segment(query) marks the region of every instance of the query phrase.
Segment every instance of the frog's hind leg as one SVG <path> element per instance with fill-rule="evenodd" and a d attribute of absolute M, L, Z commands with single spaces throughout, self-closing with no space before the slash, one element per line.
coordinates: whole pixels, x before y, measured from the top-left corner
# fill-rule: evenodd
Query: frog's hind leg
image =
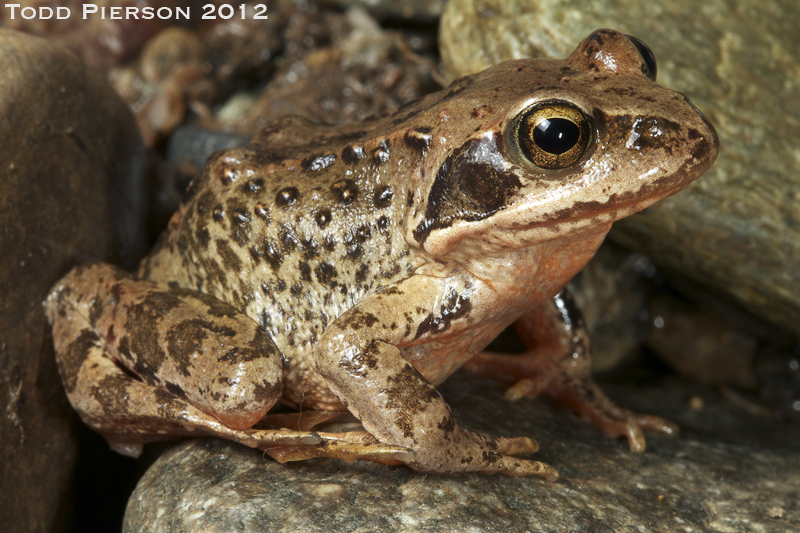
<path fill-rule="evenodd" d="M 230 439 L 249 446 L 264 447 L 285 444 L 318 444 L 322 439 L 311 431 L 259 430 L 248 429 L 265 414 L 279 396 L 281 373 L 280 359 L 274 346 L 253 321 L 226 304 L 192 291 L 163 291 L 108 265 L 77 268 L 56 286 L 46 301 L 46 311 L 52 323 L 58 366 L 70 401 L 87 424 L 103 435 L 118 452 L 137 456 L 143 443 L 202 433 Z M 226 399 L 226 394 L 236 396 L 239 410 Z M 257 378 L 241 384 L 250 372 Z"/>
<path fill-rule="evenodd" d="M 609 436 L 626 436 L 632 451 L 643 452 L 646 444 L 642 429 L 654 430 L 671 435 L 677 433 L 677 425 L 656 416 L 637 413 L 616 406 L 602 391 L 592 378 L 590 370 L 590 341 L 581 315 L 568 291 L 564 290 L 545 305 L 522 316 L 515 324 L 515 329 L 529 350 L 523 354 L 514 355 L 484 352 L 468 362 L 465 367 L 474 373 L 513 383 L 506 393 L 508 399 L 515 401 L 525 396 L 535 397 L 541 394 L 547 396 L 577 412 L 581 417 L 590 421 L 599 429 Z"/>
<path fill-rule="evenodd" d="M 65 338 L 66 350 L 57 358 L 70 401 L 86 423 L 96 431 L 104 436 L 114 450 L 125 455 L 137 457 L 145 443 L 187 436 L 211 435 L 232 440 L 247 446 L 263 448 L 277 445 L 318 444 L 322 439 L 315 433 L 307 431 L 234 429 L 165 390 L 151 386 L 135 378 L 121 368 L 105 353 L 101 342 L 93 331 L 87 328 L 70 335 L 71 341 Z"/>

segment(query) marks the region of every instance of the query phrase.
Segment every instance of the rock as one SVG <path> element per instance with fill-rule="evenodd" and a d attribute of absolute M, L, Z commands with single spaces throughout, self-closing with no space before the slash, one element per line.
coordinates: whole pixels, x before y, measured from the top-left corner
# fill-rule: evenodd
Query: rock
<path fill-rule="evenodd" d="M 247 116 L 233 125 L 238 133 L 252 135 L 262 126 L 285 116 L 294 114 L 304 116 L 316 122 L 342 124 L 363 120 L 368 116 L 392 113 L 402 105 L 437 88 L 432 79 L 435 64 L 412 52 L 404 37 L 398 32 L 383 30 L 367 12 L 358 8 L 351 8 L 338 22 L 344 29 L 331 36 L 332 44 L 312 51 L 280 71 L 272 78 Z"/>
<path fill-rule="evenodd" d="M 441 14 L 445 4 L 445 0 L 412 0 L 403 2 L 399 2 L 391 0 L 333 0 L 333 3 L 343 7 L 351 7 L 356 6 L 364 8 L 379 17 L 411 19 L 429 21 L 437 19 Z"/>
<path fill-rule="evenodd" d="M 39 38 L 0 29 L 0 135 L 4 141 L 0 147 L 0 327 L 0 391 L 5 413 L 0 419 L 0 522 L 4 531 L 48 532 L 65 530 L 69 513 L 69 484 L 76 457 L 75 435 L 70 423 L 76 420 L 68 405 L 56 369 L 49 327 L 41 305 L 50 287 L 76 263 L 106 259 L 131 265 L 142 250 L 143 232 L 138 222 L 143 216 L 142 172 L 146 163 L 132 115 L 108 85 L 73 54 Z"/>
<path fill-rule="evenodd" d="M 598 27 L 611 27 L 643 39 L 652 48 L 659 63 L 658 82 L 686 93 L 717 127 L 722 151 L 713 169 L 685 191 L 615 225 L 611 236 L 621 243 L 642 250 L 660 264 L 691 277 L 737 301 L 744 308 L 796 333 L 800 317 L 800 174 L 796 145 L 800 134 L 800 102 L 795 93 L 800 80 L 800 41 L 795 37 L 800 18 L 800 4 L 791 0 L 744 0 L 733 9 L 723 1 L 704 2 L 701 10 L 692 0 L 668 3 L 560 0 L 548 2 L 518 1 L 453 0 L 448 4 L 441 25 L 441 49 L 446 72 L 450 78 L 480 70 L 501 60 L 529 56 L 565 57 L 581 39 Z"/>
<path fill-rule="evenodd" d="M 245 145 L 249 142 L 249 138 L 229 133 L 205 130 L 194 126 L 181 126 L 170 136 L 166 152 L 166 158 L 168 162 L 177 165 L 188 162 L 201 171 L 209 154 L 220 150 L 227 149 Z"/>
<path fill-rule="evenodd" d="M 462 425 L 495 436 L 522 435 L 537 439 L 542 447 L 536 457 L 557 467 L 562 475 L 558 482 L 478 473 L 448 476 L 416 473 L 405 467 L 389 467 L 360 461 L 350 464 L 328 458 L 280 465 L 263 456 L 261 452 L 218 440 L 190 440 L 169 450 L 145 474 L 128 502 L 123 532 L 253 532 L 428 531 L 435 532 L 558 531 L 581 532 L 616 531 L 680 532 L 723 531 L 734 533 L 757 531 L 796 531 L 800 526 L 800 512 L 795 501 L 800 480 L 800 431 L 737 410 L 710 389 L 673 379 L 644 386 L 603 386 L 622 403 L 673 417 L 683 426 L 684 436 L 673 438 L 650 435 L 646 454 L 630 454 L 624 441 L 605 438 L 590 425 L 548 402 L 528 400 L 508 405 L 497 385 L 458 373 L 440 388 Z M 759 432 L 755 443 L 751 432 Z"/>
<path fill-rule="evenodd" d="M 63 46 L 79 55 L 87 65 L 105 73 L 133 57 L 150 38 L 173 21 L 154 17 L 150 19 L 121 17 L 112 19 L 110 13 L 105 17 L 101 16 L 103 8 L 120 7 L 118 0 L 97 0 L 91 3 L 98 8 L 98 13 L 83 20 L 83 0 L 20 0 L 14 20 L 10 19 L 10 8 L 4 8 L 1 18 L 6 18 L 5 24 L 9 28 L 41 36 L 58 45 Z M 129 1 L 125 7 L 135 7 L 139 9 L 150 7 L 156 10 L 166 6 L 174 11 L 176 7 L 189 8 L 194 19 L 200 19 L 201 7 L 208 2 L 204 0 L 139 0 L 132 5 Z M 49 7 L 54 13 L 58 6 L 69 7 L 71 14 L 69 18 L 56 21 L 52 19 L 43 19 L 37 16 L 28 20 L 21 16 L 21 10 L 30 7 L 37 9 L 41 7 Z"/>

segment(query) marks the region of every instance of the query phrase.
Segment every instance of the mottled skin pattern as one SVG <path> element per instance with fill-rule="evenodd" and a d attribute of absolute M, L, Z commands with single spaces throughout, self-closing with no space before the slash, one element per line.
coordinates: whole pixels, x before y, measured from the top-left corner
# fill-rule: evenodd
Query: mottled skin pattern
<path fill-rule="evenodd" d="M 684 96 L 653 84 L 654 72 L 631 41 L 617 32 L 602 30 L 587 37 L 565 61 L 525 60 L 508 62 L 459 80 L 443 91 L 409 104 L 394 115 L 347 127 L 322 127 L 292 116 L 263 130 L 249 146 L 213 155 L 151 255 L 134 277 L 103 264 L 77 268 L 55 287 L 47 303 L 65 387 L 75 408 L 120 451 L 135 455 L 143 442 L 199 432 L 221 436 L 264 449 L 280 461 L 323 455 L 406 463 L 417 470 L 431 472 L 481 471 L 556 477 L 553 467 L 512 456 L 537 449 L 529 438 L 491 440 L 460 429 L 435 386 L 481 351 L 502 330 L 516 320 L 532 352 L 515 357 L 484 353 L 470 362 L 470 369 L 514 382 L 509 396 L 547 394 L 570 406 L 610 435 L 627 435 L 634 450 L 644 449 L 641 427 L 671 432 L 665 420 L 616 408 L 592 382 L 588 369 L 588 340 L 563 285 L 591 258 L 613 222 L 679 190 L 708 169 L 717 155 L 715 130 Z M 304 410 L 350 410 L 367 431 L 342 434 L 313 432 L 300 422 L 293 429 L 252 429 L 278 400 Z M 540 112 L 555 122 L 566 115 L 582 135 L 565 147 L 542 151 L 533 133 Z"/>

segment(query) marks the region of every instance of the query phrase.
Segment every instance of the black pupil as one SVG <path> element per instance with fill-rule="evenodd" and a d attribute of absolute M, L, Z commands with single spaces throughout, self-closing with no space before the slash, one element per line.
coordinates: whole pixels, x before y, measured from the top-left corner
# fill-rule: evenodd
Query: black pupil
<path fill-rule="evenodd" d="M 580 135 L 579 127 L 570 120 L 562 118 L 544 119 L 536 125 L 533 134 L 533 139 L 536 145 L 544 151 L 551 154 L 558 155 L 565 153 L 575 146 L 579 139 Z"/>

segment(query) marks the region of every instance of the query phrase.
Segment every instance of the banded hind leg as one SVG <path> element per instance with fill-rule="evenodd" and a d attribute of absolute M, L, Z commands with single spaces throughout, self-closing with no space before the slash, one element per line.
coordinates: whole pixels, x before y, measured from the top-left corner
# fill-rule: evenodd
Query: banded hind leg
<path fill-rule="evenodd" d="M 638 413 L 619 407 L 606 396 L 591 376 L 590 340 L 581 315 L 569 291 L 565 289 L 546 304 L 523 315 L 513 326 L 528 349 L 525 353 L 515 355 L 483 352 L 471 360 L 464 366 L 473 373 L 512 383 L 505 396 L 515 402 L 525 396 L 534 397 L 541 395 L 547 396 L 568 407 L 593 424 L 604 433 L 612 437 L 625 436 L 633 452 L 644 452 L 646 444 L 642 429 L 673 435 L 677 433 L 677 426 L 661 417 Z"/>
<path fill-rule="evenodd" d="M 144 443 L 186 436 L 212 435 L 262 449 L 282 461 L 328 456 L 349 460 L 364 458 L 388 463 L 411 459 L 407 449 L 378 443 L 363 432 L 348 434 L 321 434 L 311 431 L 313 424 L 300 429 L 253 429 L 258 421 L 270 422 L 266 414 L 281 395 L 282 365 L 279 351 L 257 323 L 233 307 L 210 296 L 188 289 L 163 290 L 107 264 L 77 267 L 54 287 L 46 302 L 46 312 L 52 325 L 57 361 L 69 400 L 88 425 L 105 437 L 113 449 L 126 455 L 138 456 Z M 325 414 L 309 417 L 316 420 L 325 420 Z"/>
<path fill-rule="evenodd" d="M 251 426 L 263 417 L 281 395 L 282 368 L 278 350 L 257 324 L 231 306 L 201 293 L 183 289 L 165 291 L 109 265 L 98 264 L 76 268 L 56 285 L 46 301 L 46 312 L 52 325 L 58 365 L 69 400 L 85 422 L 105 437 L 114 449 L 128 455 L 139 455 L 142 443 L 201 433 L 231 439 L 249 446 L 265 446 L 275 444 L 318 444 L 320 436 L 307 431 L 251 430 Z"/>

